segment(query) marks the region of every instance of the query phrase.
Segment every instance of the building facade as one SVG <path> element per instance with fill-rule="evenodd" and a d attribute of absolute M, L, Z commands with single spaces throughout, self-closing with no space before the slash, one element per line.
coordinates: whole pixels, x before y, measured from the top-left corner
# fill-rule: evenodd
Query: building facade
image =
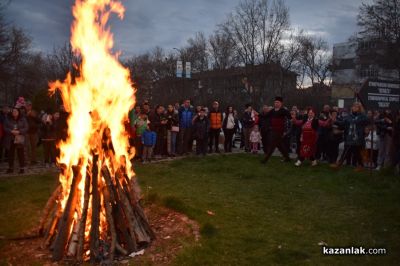
<path fill-rule="evenodd" d="M 238 67 L 221 70 L 215 70 L 193 73 L 191 79 L 171 77 L 160 80 L 153 83 L 150 93 L 146 93 L 150 101 L 155 104 L 170 104 L 187 99 L 191 99 L 194 105 L 210 105 L 212 101 L 217 100 L 224 107 L 231 105 L 240 110 L 247 103 L 253 104 L 256 108 L 260 108 L 264 104 L 268 104 L 272 105 L 273 100 L 276 95 L 281 95 L 289 100 L 296 90 L 296 84 L 297 74 L 293 72 L 284 70 L 276 64 L 266 64 L 264 65 Z M 138 100 L 144 100 L 138 94 Z"/>
<path fill-rule="evenodd" d="M 356 96 L 362 85 L 369 79 L 375 79 L 391 81 L 395 81 L 399 79 L 399 74 L 397 70 L 391 69 L 385 61 L 385 51 L 386 45 L 383 41 L 374 39 L 370 40 L 363 39 L 365 40 L 356 40 L 335 44 L 333 47 L 333 64 L 332 87 L 332 99 L 335 103 L 340 101 L 344 103 L 344 107 L 349 107 L 356 98 Z"/>

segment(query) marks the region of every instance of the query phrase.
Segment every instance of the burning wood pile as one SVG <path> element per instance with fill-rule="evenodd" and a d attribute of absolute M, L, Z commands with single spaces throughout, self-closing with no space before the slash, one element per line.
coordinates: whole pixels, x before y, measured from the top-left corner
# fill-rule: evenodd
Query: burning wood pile
<path fill-rule="evenodd" d="M 44 245 L 51 250 L 53 260 L 58 261 L 64 259 L 80 262 L 89 260 L 93 263 L 112 260 L 118 255 L 127 255 L 148 246 L 155 237 L 139 202 L 140 194 L 130 159 L 134 156 L 134 150 L 129 149 L 127 134 L 124 127 L 128 112 L 135 102 L 134 93 L 130 80 L 129 71 L 122 66 L 111 52 L 113 45 L 113 38 L 106 24 L 111 13 L 117 13 L 121 19 L 125 10 L 122 4 L 115 0 L 76 0 L 73 10 L 74 18 L 71 41 L 72 46 L 82 59 L 82 64 L 78 66 L 80 75 L 72 80 L 70 73 L 64 82 L 57 81 L 50 84 L 50 92 L 60 91 L 65 108 L 70 114 L 68 121 L 68 139 L 59 144 L 60 154 L 58 159 L 62 169 L 59 178 L 61 183 L 54 192 L 45 207 L 39 230 L 44 237 Z"/>

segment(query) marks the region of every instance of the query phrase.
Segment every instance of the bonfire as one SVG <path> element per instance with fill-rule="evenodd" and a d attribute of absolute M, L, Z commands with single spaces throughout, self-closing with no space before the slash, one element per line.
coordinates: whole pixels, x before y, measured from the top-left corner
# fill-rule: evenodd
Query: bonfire
<path fill-rule="evenodd" d="M 109 17 L 114 13 L 123 18 L 124 6 L 117 0 L 76 0 L 74 5 L 71 44 L 74 50 L 82 58 L 77 77 L 72 78 L 70 73 L 64 81 L 56 81 L 49 84 L 51 93 L 59 90 L 66 110 L 69 114 L 68 123 L 68 139 L 59 143 L 60 153 L 58 162 L 61 167 L 59 178 L 60 184 L 54 192 L 46 205 L 40 226 L 40 232 L 44 237 L 44 245 L 51 250 L 53 260 L 57 261 L 65 259 L 81 262 L 89 260 L 93 263 L 114 259 L 118 256 L 125 256 L 148 246 L 154 238 L 154 234 L 139 202 L 140 192 L 131 161 L 134 155 L 134 150 L 129 148 L 128 137 L 124 126 L 128 112 L 135 104 L 134 90 L 130 77 L 129 71 L 120 64 L 117 53 L 113 54 L 113 37 L 107 25 Z"/>

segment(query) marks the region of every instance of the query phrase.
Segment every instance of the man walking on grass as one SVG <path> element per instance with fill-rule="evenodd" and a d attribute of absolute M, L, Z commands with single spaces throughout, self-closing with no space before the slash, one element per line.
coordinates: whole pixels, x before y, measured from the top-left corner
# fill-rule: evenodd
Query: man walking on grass
<path fill-rule="evenodd" d="M 290 162 L 287 145 L 286 146 L 284 142 L 285 138 L 285 125 L 291 118 L 290 112 L 283 106 L 283 101 L 282 97 L 276 97 L 274 103 L 274 107 L 266 116 L 266 120 L 267 118 L 269 123 L 270 128 L 268 136 L 268 143 L 264 159 L 263 159 L 262 163 L 267 163 L 272 154 L 276 147 L 280 151 L 283 157 L 285 162 Z"/>

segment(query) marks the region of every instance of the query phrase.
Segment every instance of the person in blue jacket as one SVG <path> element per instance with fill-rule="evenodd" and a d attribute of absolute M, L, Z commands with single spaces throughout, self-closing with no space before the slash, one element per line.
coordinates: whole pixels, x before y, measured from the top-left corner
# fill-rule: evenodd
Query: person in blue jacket
<path fill-rule="evenodd" d="M 142 135 L 143 153 L 143 163 L 145 163 L 149 161 L 151 161 L 152 156 L 154 147 L 156 145 L 156 141 L 157 135 L 155 132 L 150 130 L 149 125 Z"/>
<path fill-rule="evenodd" d="M 192 149 L 191 144 L 192 146 L 192 140 L 191 142 L 192 134 L 192 129 L 193 125 L 192 122 L 194 115 L 194 111 L 190 104 L 190 100 L 185 100 L 183 106 L 180 107 L 178 111 L 179 117 L 179 122 L 178 151 L 180 155 L 189 153 Z"/>
<path fill-rule="evenodd" d="M 341 166 L 346 159 L 350 158 L 355 158 L 357 165 L 356 171 L 362 170 L 363 163 L 362 160 L 361 152 L 365 145 L 365 128 L 368 124 L 368 119 L 363 110 L 361 103 L 357 102 L 353 104 L 352 109 L 350 114 L 342 119 L 337 119 L 334 123 L 344 128 L 344 136 L 345 148 L 337 164 L 332 165 L 332 167 L 336 168 Z"/>

